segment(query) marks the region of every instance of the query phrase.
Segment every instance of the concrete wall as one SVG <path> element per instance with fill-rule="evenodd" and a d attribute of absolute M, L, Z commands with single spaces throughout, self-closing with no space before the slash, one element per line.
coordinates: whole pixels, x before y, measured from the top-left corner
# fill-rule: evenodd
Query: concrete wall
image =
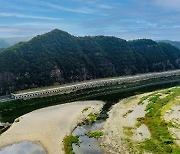
<path fill-rule="evenodd" d="M 156 73 L 151 73 L 139 75 L 124 77 L 119 77 L 111 79 L 105 79 L 93 81 L 88 81 L 83 83 L 79 83 L 67 86 L 63 86 L 56 88 L 49 89 L 36 91 L 29 92 L 17 94 L 11 94 L 11 97 L 14 99 L 25 99 L 37 97 L 47 95 L 53 95 L 63 93 L 80 90 L 83 89 L 91 88 L 95 87 L 99 87 L 109 85 L 115 85 L 119 84 L 132 82 L 146 80 L 155 78 L 166 77 L 177 75 L 180 75 L 180 70 L 174 70 L 176 71 L 171 71 Z"/>

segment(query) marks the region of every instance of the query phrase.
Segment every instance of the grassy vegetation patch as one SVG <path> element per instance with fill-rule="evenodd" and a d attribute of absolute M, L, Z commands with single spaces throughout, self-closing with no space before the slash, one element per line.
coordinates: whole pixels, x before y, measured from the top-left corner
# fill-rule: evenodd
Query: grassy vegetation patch
<path fill-rule="evenodd" d="M 156 103 L 160 96 L 160 94 L 156 94 L 158 95 L 154 95 L 149 98 L 149 102 L 147 106 L 146 107 L 145 111 L 147 111 L 153 108 L 154 103 Z"/>
<path fill-rule="evenodd" d="M 145 96 L 143 96 L 138 103 L 138 105 L 144 104 L 142 103 L 149 98 L 149 95 Z"/>
<path fill-rule="evenodd" d="M 137 119 L 136 126 L 137 128 L 141 126 L 142 123 L 143 125 L 145 118 L 146 117 L 140 117 L 138 118 Z"/>
<path fill-rule="evenodd" d="M 89 122 L 95 122 L 97 119 L 97 114 L 93 113 L 90 113 L 87 118 L 89 118 L 87 119 L 91 121 Z"/>
<path fill-rule="evenodd" d="M 162 99 L 159 98 L 159 95 L 153 95 L 153 96 L 149 98 L 150 103 L 146 106 L 146 110 L 147 112 L 145 116 L 146 117 L 138 118 L 137 120 L 139 123 L 144 124 L 147 126 L 151 134 L 151 139 L 147 139 L 143 142 L 140 144 L 140 148 L 144 149 L 147 151 L 154 153 L 180 153 L 180 149 L 174 142 L 174 140 L 170 133 L 168 129 L 168 125 L 162 117 L 163 117 L 162 112 L 162 108 L 179 95 L 180 95 L 180 88 L 172 89 L 173 93 L 171 93 L 166 97 Z"/>
<path fill-rule="evenodd" d="M 123 115 L 124 118 L 127 117 L 128 114 L 133 112 L 133 110 L 129 110 L 124 114 Z"/>
<path fill-rule="evenodd" d="M 149 98 L 157 93 L 158 92 L 154 92 L 154 93 L 144 96 L 141 98 L 140 97 L 140 102 L 139 100 L 138 105 L 143 105 L 145 100 L 149 99 Z"/>
<path fill-rule="evenodd" d="M 171 94 L 171 90 L 169 90 L 171 89 L 167 90 L 164 92 L 162 93 L 165 94 Z"/>
<path fill-rule="evenodd" d="M 125 126 L 123 128 L 124 135 L 125 133 L 128 137 L 132 137 L 133 135 L 133 130 L 134 128 L 133 127 Z"/>
<path fill-rule="evenodd" d="M 133 140 L 129 138 L 125 138 L 124 140 L 127 146 L 128 150 L 130 154 L 142 154 L 143 153 L 142 150 L 141 151 L 138 147 L 138 143 L 133 141 L 131 141 Z"/>
<path fill-rule="evenodd" d="M 65 153 L 66 154 L 74 154 L 72 146 L 73 142 L 75 144 L 79 144 L 79 138 L 80 137 L 76 136 L 68 135 L 70 136 L 65 136 L 63 140 L 63 145 Z"/>
<path fill-rule="evenodd" d="M 85 133 L 87 134 L 86 135 L 90 138 L 94 138 L 98 139 L 102 137 L 104 134 L 102 131 L 89 131 Z"/>
<path fill-rule="evenodd" d="M 83 113 L 87 111 L 90 107 L 87 107 L 83 109 L 82 112 Z"/>
<path fill-rule="evenodd" d="M 180 130 L 180 124 L 174 121 L 171 121 L 167 123 L 168 127 L 172 128 L 176 128 Z"/>

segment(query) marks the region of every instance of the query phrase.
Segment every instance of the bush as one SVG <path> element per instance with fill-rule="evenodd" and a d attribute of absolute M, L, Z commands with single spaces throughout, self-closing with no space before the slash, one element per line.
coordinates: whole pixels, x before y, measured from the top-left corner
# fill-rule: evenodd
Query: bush
<path fill-rule="evenodd" d="M 65 154 L 73 154 L 74 152 L 73 151 L 72 144 L 74 143 L 75 144 L 79 144 L 79 137 L 77 136 L 68 135 L 70 136 L 65 136 L 63 140 L 63 143 Z"/>
<path fill-rule="evenodd" d="M 89 131 L 85 134 L 90 138 L 94 138 L 98 139 L 104 135 L 105 134 L 101 131 Z"/>
<path fill-rule="evenodd" d="M 89 122 L 95 122 L 97 118 L 97 115 L 93 113 L 91 113 L 88 115 L 88 119 L 91 121 Z"/>

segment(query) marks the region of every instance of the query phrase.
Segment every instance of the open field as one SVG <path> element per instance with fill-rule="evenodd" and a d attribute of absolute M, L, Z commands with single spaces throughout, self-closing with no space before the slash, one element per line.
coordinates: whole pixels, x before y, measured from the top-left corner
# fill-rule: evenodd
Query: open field
<path fill-rule="evenodd" d="M 179 100 L 180 92 L 180 87 L 172 88 L 134 96 L 123 100 L 118 103 L 119 104 L 114 105 L 109 113 L 109 117 L 105 123 L 103 130 L 105 135 L 104 136 L 102 144 L 107 153 L 143 153 L 180 153 L 180 117 L 179 113 L 180 105 L 180 98 Z"/>
<path fill-rule="evenodd" d="M 16 143 L 18 143 L 24 141 L 40 142 L 49 154 L 58 154 L 63 153 L 63 145 L 62 141 L 65 136 L 70 134 L 75 127 L 91 113 L 99 113 L 103 105 L 103 102 L 99 101 L 87 101 L 85 102 L 77 102 L 61 105 L 45 108 L 31 112 L 16 119 L 12 126 L 5 132 L 0 136 L 0 148 Z M 88 108 L 88 110 L 84 109 Z"/>

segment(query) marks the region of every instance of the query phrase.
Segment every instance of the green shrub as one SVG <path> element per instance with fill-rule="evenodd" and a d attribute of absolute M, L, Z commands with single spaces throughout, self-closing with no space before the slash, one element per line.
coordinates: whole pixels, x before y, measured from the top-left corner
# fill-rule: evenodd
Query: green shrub
<path fill-rule="evenodd" d="M 82 112 L 83 113 L 87 111 L 90 107 L 87 107 L 83 109 Z"/>
<path fill-rule="evenodd" d="M 149 98 L 149 94 L 148 96 L 143 96 L 138 103 L 138 105 L 143 104 L 143 100 L 144 101 Z"/>
<path fill-rule="evenodd" d="M 93 113 L 90 113 L 88 116 L 88 120 L 90 120 L 90 122 L 95 122 L 97 118 L 97 115 Z"/>
<path fill-rule="evenodd" d="M 125 117 L 128 115 L 128 114 L 133 112 L 133 110 L 129 110 L 122 116 Z"/>
<path fill-rule="evenodd" d="M 75 144 L 79 144 L 79 137 L 77 136 L 68 135 L 70 136 L 65 136 L 63 140 L 63 143 L 65 154 L 74 154 L 72 146 L 73 142 Z"/>
<path fill-rule="evenodd" d="M 90 138 L 94 138 L 98 139 L 104 135 L 105 134 L 101 131 L 89 131 L 85 133 L 87 134 L 86 135 Z"/>

